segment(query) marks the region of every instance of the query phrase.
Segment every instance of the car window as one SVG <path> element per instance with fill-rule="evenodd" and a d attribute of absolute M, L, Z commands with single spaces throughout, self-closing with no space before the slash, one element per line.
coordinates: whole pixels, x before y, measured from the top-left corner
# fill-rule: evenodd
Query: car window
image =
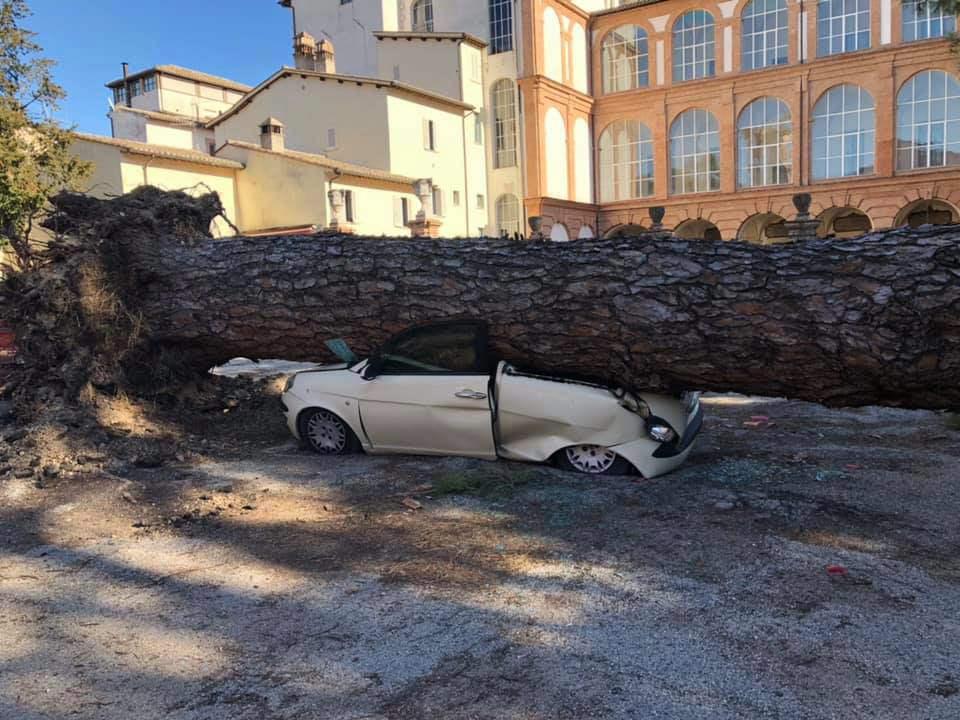
<path fill-rule="evenodd" d="M 383 348 L 381 355 L 383 363 L 381 373 L 386 374 L 443 373 L 488 373 L 485 349 L 485 334 L 480 326 L 473 324 L 444 324 L 415 329 L 403 334 Z"/>

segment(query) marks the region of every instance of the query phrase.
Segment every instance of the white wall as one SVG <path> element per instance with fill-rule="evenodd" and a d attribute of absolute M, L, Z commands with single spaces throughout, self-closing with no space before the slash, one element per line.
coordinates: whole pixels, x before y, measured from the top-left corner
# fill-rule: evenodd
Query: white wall
<path fill-rule="evenodd" d="M 216 126 L 216 143 L 219 147 L 229 140 L 240 140 L 256 144 L 260 143 L 260 125 L 267 117 L 274 116 L 286 125 L 285 141 L 288 149 L 320 154 L 377 169 L 390 170 L 390 142 L 387 121 L 387 93 L 370 85 L 361 86 L 316 78 L 304 78 L 293 74 L 278 80 L 251 100 L 248 105 Z M 421 135 L 418 129 L 416 134 L 406 138 L 407 144 L 419 148 Z M 328 131 L 332 127 L 336 132 L 336 147 L 328 147 Z"/>
<path fill-rule="evenodd" d="M 455 112 L 397 96 L 390 96 L 387 100 L 391 172 L 415 178 L 429 178 L 442 190 L 444 203 L 441 234 L 445 236 L 463 236 L 475 233 L 478 226 L 486 224 L 486 209 L 482 214 L 483 220 L 478 219 L 473 196 L 480 191 L 469 187 L 465 176 L 466 162 L 464 145 L 465 113 Z M 423 122 L 431 119 L 435 124 L 437 144 L 436 152 L 424 149 L 423 134 Z M 460 207 L 454 205 L 454 192 L 460 193 Z"/>

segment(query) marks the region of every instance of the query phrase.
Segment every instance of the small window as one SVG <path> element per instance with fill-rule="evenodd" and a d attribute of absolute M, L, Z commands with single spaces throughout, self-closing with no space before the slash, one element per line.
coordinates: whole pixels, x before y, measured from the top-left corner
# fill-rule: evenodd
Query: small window
<path fill-rule="evenodd" d="M 353 191 L 344 191 L 344 204 L 346 219 L 348 223 L 356 223 L 356 200 Z"/>
<path fill-rule="evenodd" d="M 394 65 L 393 70 L 393 79 L 398 82 L 401 78 L 401 69 L 400 65 Z"/>
<path fill-rule="evenodd" d="M 396 197 L 394 204 L 394 225 L 399 228 L 406 227 L 410 220 L 409 205 L 409 199 L 405 197 Z"/>
<path fill-rule="evenodd" d="M 327 134 L 327 149 L 332 149 L 336 148 L 337 139 L 336 136 L 336 130 L 333 128 L 329 128 Z"/>
<path fill-rule="evenodd" d="M 478 194 L 476 197 L 476 207 L 479 211 L 485 209 L 485 196 L 482 194 Z"/>
<path fill-rule="evenodd" d="M 208 141 L 208 150 L 210 155 L 215 155 L 216 153 L 216 145 L 215 141 L 210 140 L 212 141 Z"/>
<path fill-rule="evenodd" d="M 433 120 L 424 120 L 423 133 L 424 131 L 424 149 L 432 151 L 437 151 L 437 141 L 435 124 Z"/>
<path fill-rule="evenodd" d="M 143 89 L 144 93 L 153 91 L 157 89 L 157 80 L 156 75 L 150 75 L 143 79 Z"/>
<path fill-rule="evenodd" d="M 439 187 L 434 187 L 432 190 L 433 208 L 435 216 L 444 216 L 443 197 L 443 192 Z"/>
<path fill-rule="evenodd" d="M 125 87 L 120 87 L 114 88 L 114 98 L 115 104 L 125 104 L 127 100 L 126 91 Z"/>
<path fill-rule="evenodd" d="M 487 374 L 490 370 L 486 328 L 480 323 L 454 322 L 433 325 L 409 330 L 387 343 L 381 351 L 382 365 L 381 374 Z"/>
<path fill-rule="evenodd" d="M 484 126 L 483 121 L 479 113 L 474 114 L 474 143 L 477 145 L 482 145 L 484 137 Z"/>
<path fill-rule="evenodd" d="M 141 86 L 140 81 L 134 81 L 129 84 L 129 96 L 132 98 L 139 96 L 141 93 Z"/>
<path fill-rule="evenodd" d="M 453 204 L 456 208 L 460 206 L 460 192 L 455 190 L 454 192 L 453 190 Z"/>

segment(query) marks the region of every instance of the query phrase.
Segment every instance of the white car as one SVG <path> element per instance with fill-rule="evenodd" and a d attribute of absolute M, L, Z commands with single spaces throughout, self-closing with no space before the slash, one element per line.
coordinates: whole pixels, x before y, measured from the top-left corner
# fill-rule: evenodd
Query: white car
<path fill-rule="evenodd" d="M 703 422 L 698 393 L 686 393 L 681 398 L 633 392 L 580 381 L 525 372 L 491 357 L 486 323 L 476 321 L 449 321 L 412 328 L 395 336 L 368 360 L 356 361 L 341 342 L 338 352 L 352 362 L 298 373 L 288 379 L 281 401 L 292 433 L 318 453 L 335 455 L 354 452 L 447 455 L 538 462 L 553 461 L 567 469 L 593 474 L 625 474 L 634 470 L 649 479 L 671 471 L 684 462 Z"/>

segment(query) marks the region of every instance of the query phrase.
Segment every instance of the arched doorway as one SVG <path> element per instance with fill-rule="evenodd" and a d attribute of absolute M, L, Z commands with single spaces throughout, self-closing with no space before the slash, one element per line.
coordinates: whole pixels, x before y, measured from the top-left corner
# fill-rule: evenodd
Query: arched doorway
<path fill-rule="evenodd" d="M 817 231 L 817 235 L 822 238 L 829 237 L 844 239 L 858 237 L 872 230 L 872 223 L 869 217 L 861 210 L 850 207 L 832 207 L 825 210 L 817 216 L 821 223 Z"/>
<path fill-rule="evenodd" d="M 577 238 L 580 239 L 593 239 L 595 236 L 592 227 L 589 225 L 585 224 L 580 227 Z"/>
<path fill-rule="evenodd" d="M 569 233 L 565 225 L 561 223 L 554 223 L 550 232 L 550 240 L 554 242 L 566 242 L 570 241 Z"/>
<path fill-rule="evenodd" d="M 636 237 L 646 235 L 649 231 L 640 225 L 631 223 L 627 223 L 615 227 L 608 231 L 604 238 L 609 239 L 614 239 Z"/>
<path fill-rule="evenodd" d="M 960 212 L 951 204 L 939 199 L 926 199 L 912 202 L 903 208 L 898 214 L 894 226 L 899 227 L 907 226 L 914 228 L 924 225 L 946 225 L 960 222 Z"/>
<path fill-rule="evenodd" d="M 737 234 L 737 241 L 765 245 L 788 242 L 789 240 L 784 218 L 774 213 L 757 213 L 746 219 L 741 226 Z"/>
<path fill-rule="evenodd" d="M 719 230 L 715 224 L 701 218 L 684 220 L 678 225 L 674 231 L 674 236 L 684 239 L 699 240 L 718 241 L 722 240 Z"/>

